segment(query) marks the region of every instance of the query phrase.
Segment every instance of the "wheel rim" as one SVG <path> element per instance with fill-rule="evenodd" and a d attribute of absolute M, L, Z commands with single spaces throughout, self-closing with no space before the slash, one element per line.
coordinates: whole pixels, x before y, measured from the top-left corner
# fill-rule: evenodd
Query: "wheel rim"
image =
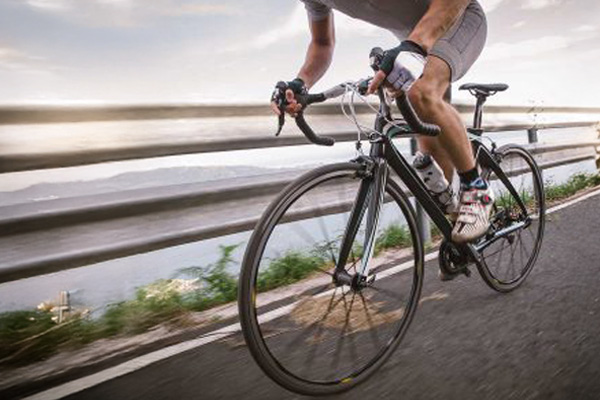
<path fill-rule="evenodd" d="M 348 217 L 360 180 L 354 171 L 338 171 L 303 186 L 289 195 L 273 213 L 264 230 L 263 241 L 258 245 L 253 277 L 255 298 L 252 312 L 260 342 L 272 364 L 286 375 L 299 381 L 321 385 L 334 385 L 350 382 L 374 366 L 390 353 L 406 329 L 415 310 L 421 279 L 416 273 L 410 273 L 418 258 L 420 242 L 411 239 L 415 236 L 414 228 L 405 230 L 399 228 L 409 216 L 398 194 L 388 186 L 386 204 L 383 208 L 378 243 L 378 252 L 372 272 L 379 275 L 372 284 L 361 290 L 352 290 L 349 286 L 335 287 L 332 282 L 331 275 Z M 297 292 L 294 297 L 276 302 L 285 309 L 276 318 L 264 317 L 275 310 L 271 300 L 283 291 L 282 286 Z M 359 247 L 355 247 L 345 268 L 352 274 L 357 270 Z M 354 244 L 361 243 L 365 217 Z M 299 269 L 309 273 L 298 273 L 300 263 L 306 267 Z"/>
<path fill-rule="evenodd" d="M 501 239 L 486 249 L 481 253 L 482 259 L 488 272 L 496 286 L 508 288 L 516 287 L 526 278 L 536 261 L 542 242 L 545 219 L 545 211 L 543 186 L 534 161 L 526 151 L 518 148 L 510 148 L 500 153 L 500 165 L 525 204 L 530 223 L 523 228 Z M 496 198 L 491 218 L 492 228 L 498 230 L 509 227 L 526 219 L 516 199 L 511 195 L 506 187 L 492 171 L 487 170 L 483 172 L 484 178 L 490 182 Z"/>

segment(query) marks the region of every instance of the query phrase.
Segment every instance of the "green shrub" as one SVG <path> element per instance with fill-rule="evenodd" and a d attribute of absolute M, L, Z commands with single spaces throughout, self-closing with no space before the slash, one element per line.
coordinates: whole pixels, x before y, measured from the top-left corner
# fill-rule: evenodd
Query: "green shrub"
<path fill-rule="evenodd" d="M 76 317 L 64 324 L 58 326 L 52 319 L 54 315 L 48 311 L 23 311 L 7 312 L 0 314 L 0 364 L 11 365 L 23 365 L 44 359 L 55 353 L 57 349 L 64 346 L 73 347 L 90 342 L 96 339 L 94 324 L 87 319 Z"/>
<path fill-rule="evenodd" d="M 555 185 L 550 181 L 545 184 L 545 190 L 547 199 L 551 201 L 563 199 L 573 195 L 582 190 L 600 185 L 600 174 L 590 174 L 583 173 L 572 175 L 566 183 Z"/>
<path fill-rule="evenodd" d="M 259 274 L 257 281 L 257 287 L 258 291 L 266 291 L 289 284 L 299 281 L 307 277 L 312 273 L 318 270 L 326 267 L 327 262 L 323 257 L 317 254 L 304 254 L 296 251 L 292 251 L 277 259 L 272 260 L 267 268 Z"/>
<path fill-rule="evenodd" d="M 201 311 L 216 305 L 225 303 L 236 300 L 237 294 L 237 278 L 227 271 L 228 267 L 235 263 L 232 257 L 232 253 L 239 247 L 239 244 L 227 246 L 220 246 L 221 255 L 217 262 L 206 267 L 192 267 L 181 270 L 182 273 L 195 277 L 199 280 L 200 287 L 196 290 L 182 296 L 182 300 L 185 307 L 190 310 L 197 311 Z"/>
<path fill-rule="evenodd" d="M 392 248 L 397 248 L 409 246 L 411 245 L 411 238 L 407 228 L 398 224 L 392 224 L 384 229 L 381 234 L 377 238 L 375 244 L 375 248 L 374 252 L 376 256 L 382 251 Z"/>

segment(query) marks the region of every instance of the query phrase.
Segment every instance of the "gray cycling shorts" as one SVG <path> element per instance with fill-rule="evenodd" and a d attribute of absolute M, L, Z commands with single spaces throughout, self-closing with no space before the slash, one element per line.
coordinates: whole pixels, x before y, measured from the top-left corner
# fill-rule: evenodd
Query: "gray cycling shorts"
<path fill-rule="evenodd" d="M 399 40 L 404 40 L 423 17 L 430 5 L 431 0 L 302 0 L 305 4 L 310 19 L 314 21 L 320 20 L 331 14 L 333 8 L 352 17 L 364 20 L 382 28 L 388 29 L 397 36 Z M 484 12 L 477 0 L 471 0 L 464 13 L 450 29 L 435 45 L 430 53 L 442 59 L 450 66 L 452 81 L 458 80 L 465 74 L 478 58 L 484 46 L 487 35 L 487 24 Z"/>
<path fill-rule="evenodd" d="M 451 70 L 451 82 L 456 81 L 463 77 L 479 57 L 484 47 L 487 37 L 487 22 L 485 14 L 482 8 L 477 1 L 473 0 L 467 7 L 465 12 L 454 25 L 434 46 L 429 54 L 444 60 L 449 66 Z"/>

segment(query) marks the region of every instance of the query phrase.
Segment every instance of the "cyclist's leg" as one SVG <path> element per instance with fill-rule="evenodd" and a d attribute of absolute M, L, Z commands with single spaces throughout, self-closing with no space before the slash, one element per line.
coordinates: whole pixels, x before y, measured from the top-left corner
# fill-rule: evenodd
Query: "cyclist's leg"
<path fill-rule="evenodd" d="M 452 82 L 462 78 L 478 58 L 485 44 L 487 33 L 487 24 L 485 15 L 477 0 L 472 0 L 462 16 L 448 32 L 433 47 L 423 76 L 415 86 L 415 91 L 410 95 L 420 111 L 431 119 L 430 121 L 440 125 L 443 131 L 437 142 L 430 142 L 433 152 L 436 153 L 436 145 L 445 149 L 446 153 L 438 150 L 435 157 L 439 164 L 446 165 L 449 158 L 458 171 L 461 179 L 461 205 L 457 221 L 453 233 L 453 240 L 457 242 L 466 242 L 475 240 L 487 231 L 489 223 L 489 213 L 494 197 L 486 182 L 481 179 L 475 165 L 471 147 L 467 137 L 465 128 L 459 115 L 450 105 L 442 101 L 443 90 Z"/>
<path fill-rule="evenodd" d="M 435 56 L 430 56 L 428 60 L 422 77 L 414 84 L 409 93 L 410 98 L 417 111 L 425 121 L 437 124 L 442 129 L 442 133 L 438 138 L 424 139 L 420 141 L 423 150 L 431 153 L 447 175 L 451 172 L 450 164 L 456 167 L 459 173 L 471 170 L 475 167 L 474 159 L 471 146 L 467 136 L 465 127 L 457 111 L 444 100 L 444 94 L 449 86 L 451 78 L 451 69 L 445 61 Z"/>
<path fill-rule="evenodd" d="M 436 161 L 441 165 L 447 164 L 447 159 L 443 159 L 444 156 L 448 157 L 458 172 L 461 178 L 461 205 L 453 232 L 453 240 L 457 242 L 467 242 L 475 240 L 482 236 L 487 231 L 489 224 L 489 215 L 493 202 L 493 194 L 487 183 L 480 178 L 475 163 L 471 145 L 466 134 L 466 129 L 457 111 L 449 104 L 443 100 L 443 95 L 450 83 L 451 75 L 451 70 L 448 64 L 440 58 L 433 56 L 428 59 L 423 76 L 414 84 L 409 93 L 412 102 L 419 113 L 427 122 L 431 122 L 440 126 L 442 131 L 433 147 L 438 146 L 446 150 L 445 154 L 440 150 L 436 156 Z M 435 143 L 433 140 L 429 144 Z"/>
<path fill-rule="evenodd" d="M 446 178 L 450 183 L 454 176 L 454 166 L 449 157 L 446 150 L 441 146 L 436 138 L 425 136 L 418 137 L 419 148 L 421 152 L 432 155 L 433 157 L 438 163 L 443 171 Z M 444 96 L 444 100 L 448 103 L 451 104 L 451 87 L 450 85 Z"/>
<path fill-rule="evenodd" d="M 442 169 L 446 178 L 450 182 L 452 182 L 454 175 L 454 166 L 449 157 L 446 150 L 441 146 L 436 138 L 423 136 L 418 138 L 419 145 L 419 149 L 424 153 L 432 155 L 433 157 L 438 163 Z M 451 104 L 451 87 L 450 85 L 444 96 L 444 100 L 448 103 Z"/>
<path fill-rule="evenodd" d="M 476 0 L 472 0 L 461 17 L 454 25 L 435 45 L 431 51 L 423 78 L 412 95 L 417 100 L 425 98 L 421 102 L 424 108 L 429 108 L 427 103 L 435 103 L 442 112 L 438 112 L 434 117 L 439 121 L 444 120 L 446 128 L 440 140 L 425 139 L 421 140 L 421 149 L 433 155 L 436 160 L 444 170 L 448 178 L 452 171 L 449 166 L 449 159 L 457 168 L 459 172 L 472 172 L 474 166 L 472 152 L 466 136 L 465 128 L 459 115 L 451 106 L 442 104 L 443 91 L 453 82 L 464 76 L 481 54 L 487 38 L 487 23 L 484 11 Z M 477 177 L 472 173 L 467 173 L 465 178 L 473 180 Z"/>

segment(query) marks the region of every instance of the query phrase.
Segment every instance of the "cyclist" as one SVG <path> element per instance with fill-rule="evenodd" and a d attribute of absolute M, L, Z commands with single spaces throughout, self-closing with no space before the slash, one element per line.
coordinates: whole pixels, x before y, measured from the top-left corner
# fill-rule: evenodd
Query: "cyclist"
<path fill-rule="evenodd" d="M 419 138 L 420 151 L 431 155 L 443 170 L 447 180 L 451 183 L 455 167 L 460 178 L 461 186 L 460 203 L 453 232 L 453 240 L 457 242 L 470 242 L 484 235 L 489 225 L 489 216 L 493 202 L 493 193 L 487 182 L 480 178 L 466 130 L 457 111 L 443 99 L 452 82 L 461 78 L 470 68 L 480 55 L 487 37 L 487 24 L 484 11 L 476 0 L 301 0 L 306 4 L 312 40 L 309 45 L 304 64 L 295 79 L 289 81 L 286 96 L 288 104 L 286 111 L 293 116 L 302 109 L 294 98 L 295 94 L 306 92 L 325 74 L 331 63 L 335 41 L 333 9 L 389 30 L 401 41 L 399 45 L 385 53 L 380 70 L 375 75 L 368 90 L 371 94 L 383 83 L 390 95 L 397 96 L 403 91 L 408 93 L 409 98 L 422 118 L 441 127 L 443 133 L 437 138 Z M 273 112 L 280 114 L 279 109 L 272 103 Z"/>

